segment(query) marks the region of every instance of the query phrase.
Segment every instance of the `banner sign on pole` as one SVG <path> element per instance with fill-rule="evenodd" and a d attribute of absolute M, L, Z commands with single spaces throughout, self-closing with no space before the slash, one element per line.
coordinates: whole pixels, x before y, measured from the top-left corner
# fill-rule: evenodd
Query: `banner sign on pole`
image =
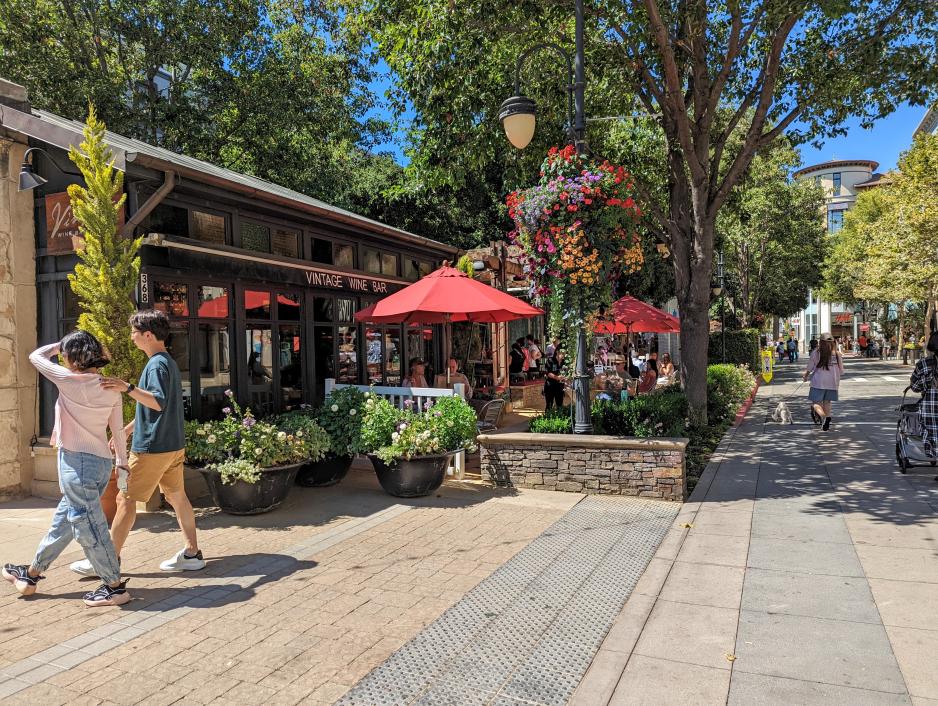
<path fill-rule="evenodd" d="M 773 375 L 774 353 L 770 347 L 761 351 L 762 372 L 761 374 L 764 381 L 768 384 L 772 379 Z"/>

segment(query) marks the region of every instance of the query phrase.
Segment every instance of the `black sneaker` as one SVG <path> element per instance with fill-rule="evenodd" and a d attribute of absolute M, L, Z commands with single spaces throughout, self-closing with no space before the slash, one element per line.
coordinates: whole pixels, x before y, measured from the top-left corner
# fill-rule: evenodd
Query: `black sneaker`
<path fill-rule="evenodd" d="M 832 419 L 831 417 L 825 417 L 822 429 L 827 432 L 830 428 L 831 423 Z"/>
<path fill-rule="evenodd" d="M 115 589 L 106 584 L 102 584 L 99 588 L 92 592 L 85 594 L 83 598 L 85 604 L 92 607 L 103 606 L 118 606 L 128 603 L 132 598 L 125 588 L 128 580 L 124 579 Z"/>
<path fill-rule="evenodd" d="M 810 410 L 812 420 L 815 425 L 819 425 L 823 422 L 820 416 L 812 406 Z"/>
<path fill-rule="evenodd" d="M 8 563 L 3 566 L 2 573 L 3 578 L 11 582 L 19 593 L 25 596 L 32 595 L 36 590 L 36 585 L 44 576 L 31 577 L 28 572 L 29 565 L 15 565 Z"/>

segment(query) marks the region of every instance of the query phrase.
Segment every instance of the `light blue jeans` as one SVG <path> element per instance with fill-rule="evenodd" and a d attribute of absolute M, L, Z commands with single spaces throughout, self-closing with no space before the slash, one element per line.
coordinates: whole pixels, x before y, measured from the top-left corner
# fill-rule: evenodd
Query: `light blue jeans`
<path fill-rule="evenodd" d="M 120 567 L 100 501 L 110 478 L 114 460 L 87 453 L 70 451 L 60 448 L 58 452 L 59 481 L 63 496 L 57 508 L 50 529 L 39 545 L 31 567 L 41 572 L 45 571 L 70 543 L 73 538 L 80 544 L 98 576 L 106 583 L 112 584 L 120 580 Z"/>

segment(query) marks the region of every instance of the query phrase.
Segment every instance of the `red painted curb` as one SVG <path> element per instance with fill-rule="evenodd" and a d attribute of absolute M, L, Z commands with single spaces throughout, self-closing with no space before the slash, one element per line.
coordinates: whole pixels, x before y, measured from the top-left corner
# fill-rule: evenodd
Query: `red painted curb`
<path fill-rule="evenodd" d="M 732 426 L 738 426 L 745 417 L 752 405 L 762 381 L 761 376 L 756 378 L 756 385 L 749 397 L 741 406 L 737 412 Z"/>

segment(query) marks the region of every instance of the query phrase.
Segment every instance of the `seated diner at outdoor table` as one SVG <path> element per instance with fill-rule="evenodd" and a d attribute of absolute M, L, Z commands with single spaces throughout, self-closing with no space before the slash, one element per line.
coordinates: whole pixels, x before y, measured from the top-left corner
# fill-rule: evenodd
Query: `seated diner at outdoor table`
<path fill-rule="evenodd" d="M 413 387 L 424 388 L 429 387 L 425 376 L 426 364 L 421 358 L 415 357 L 410 360 L 409 365 L 409 371 L 407 377 L 406 376 L 401 384 L 405 387 Z"/>
<path fill-rule="evenodd" d="M 654 390 L 657 384 L 658 376 L 657 360 L 652 356 L 645 363 L 645 367 L 638 384 L 637 391 L 638 394 L 648 393 Z"/>
<path fill-rule="evenodd" d="M 458 360 L 454 357 L 449 357 L 447 365 L 447 371 L 436 376 L 434 386 L 438 388 L 447 388 L 454 389 L 454 384 L 461 383 L 464 385 L 464 394 L 466 399 L 472 398 L 472 388 L 467 377 L 462 373 L 458 371 Z"/>

